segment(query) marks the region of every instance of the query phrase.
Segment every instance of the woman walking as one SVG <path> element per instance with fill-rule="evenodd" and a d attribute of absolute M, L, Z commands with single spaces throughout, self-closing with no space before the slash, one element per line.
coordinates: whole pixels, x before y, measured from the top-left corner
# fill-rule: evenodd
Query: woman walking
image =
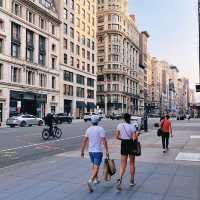
<path fill-rule="evenodd" d="M 168 152 L 169 138 L 171 134 L 171 137 L 173 137 L 172 133 L 172 129 L 171 122 L 169 119 L 170 118 L 169 115 L 166 115 L 164 119 L 161 120 L 160 125 L 162 133 L 162 141 L 163 153 L 166 153 L 167 150 Z"/>
<path fill-rule="evenodd" d="M 137 131 L 134 125 L 131 124 L 131 118 L 130 114 L 126 113 L 125 115 L 124 113 L 124 123 L 120 123 L 117 127 L 116 134 L 116 139 L 121 140 L 121 158 L 120 163 L 119 178 L 117 181 L 117 189 L 120 190 L 121 190 L 122 179 L 126 171 L 127 161 L 129 157 L 130 163 L 130 186 L 135 186 L 135 181 L 134 177 L 135 173 L 135 157 L 132 152 L 132 140 L 134 140 L 138 138 Z"/>

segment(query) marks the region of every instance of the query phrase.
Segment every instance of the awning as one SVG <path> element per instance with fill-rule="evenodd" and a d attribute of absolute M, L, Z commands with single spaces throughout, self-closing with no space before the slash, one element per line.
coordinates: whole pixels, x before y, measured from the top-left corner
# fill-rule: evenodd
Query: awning
<path fill-rule="evenodd" d="M 78 101 L 76 103 L 76 107 L 79 108 L 86 108 L 87 107 L 85 103 L 86 102 Z"/>
<path fill-rule="evenodd" d="M 94 103 L 90 102 L 87 103 L 87 108 L 90 109 L 95 109 L 96 107 L 96 105 Z"/>

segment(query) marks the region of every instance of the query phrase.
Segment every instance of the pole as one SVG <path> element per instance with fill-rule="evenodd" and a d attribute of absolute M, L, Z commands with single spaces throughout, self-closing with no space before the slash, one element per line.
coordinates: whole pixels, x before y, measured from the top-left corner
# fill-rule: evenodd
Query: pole
<path fill-rule="evenodd" d="M 198 25 L 199 39 L 199 84 L 200 82 L 200 0 L 198 0 Z"/>

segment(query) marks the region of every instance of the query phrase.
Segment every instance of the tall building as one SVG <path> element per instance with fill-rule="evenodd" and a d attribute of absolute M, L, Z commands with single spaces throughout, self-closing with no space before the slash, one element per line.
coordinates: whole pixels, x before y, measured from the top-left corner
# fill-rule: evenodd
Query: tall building
<path fill-rule="evenodd" d="M 98 0 L 97 23 L 97 63 L 98 67 L 97 74 L 97 98 L 98 108 L 102 110 L 107 114 L 128 112 L 133 114 L 138 113 L 138 96 L 139 92 L 138 81 L 139 51 L 139 32 L 136 27 L 135 22 L 134 16 L 128 16 L 128 1 L 126 0 L 113 1 L 107 0 Z"/>
<path fill-rule="evenodd" d="M 144 31 L 140 33 L 139 40 L 140 53 L 139 62 L 139 75 L 138 73 L 139 79 L 139 92 L 140 90 L 139 97 L 140 95 L 139 102 L 139 109 L 140 115 L 143 115 L 145 111 L 145 108 L 147 108 L 147 74 L 148 50 L 148 41 L 149 35 L 147 31 Z"/>
<path fill-rule="evenodd" d="M 177 67 L 175 66 L 170 66 L 170 71 L 169 88 L 169 109 L 171 114 L 175 116 L 177 115 L 177 110 L 178 104 L 177 100 L 178 90 L 178 77 L 179 71 Z"/>
<path fill-rule="evenodd" d="M 62 21 L 60 35 L 61 40 L 60 47 L 60 63 L 61 67 L 60 76 L 60 81 L 61 99 L 60 97 L 61 110 L 78 118 L 82 117 L 86 112 L 94 112 L 96 105 L 96 0 L 65 0 L 63 1 L 56 1 L 59 7 L 60 19 Z"/>
<path fill-rule="evenodd" d="M 53 111 L 58 112 L 60 109 L 59 76 L 59 57 L 60 59 L 59 50 L 59 30 L 60 22 L 54 1 L 50 0 L 36 0 L 32 1 L 28 0 L 1 0 L 0 3 L 0 116 L 0 121 L 4 123 L 9 116 L 18 113 L 26 113 L 33 114 L 39 117 L 43 117 L 45 113 Z"/>
<path fill-rule="evenodd" d="M 157 58 L 153 57 L 152 60 L 152 91 L 152 114 L 160 115 L 158 114 L 160 114 L 161 100 L 162 102 L 161 95 L 162 91 L 160 90 L 162 89 L 161 86 L 161 68 L 160 63 Z"/>

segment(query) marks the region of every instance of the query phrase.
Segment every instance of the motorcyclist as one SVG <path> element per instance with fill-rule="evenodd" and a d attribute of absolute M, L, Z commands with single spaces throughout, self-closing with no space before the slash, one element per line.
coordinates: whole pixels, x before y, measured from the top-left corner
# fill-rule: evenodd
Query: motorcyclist
<path fill-rule="evenodd" d="M 57 122 L 56 121 L 54 118 L 52 113 L 48 113 L 45 118 L 45 123 L 49 128 L 50 136 L 53 136 L 53 122 Z"/>

